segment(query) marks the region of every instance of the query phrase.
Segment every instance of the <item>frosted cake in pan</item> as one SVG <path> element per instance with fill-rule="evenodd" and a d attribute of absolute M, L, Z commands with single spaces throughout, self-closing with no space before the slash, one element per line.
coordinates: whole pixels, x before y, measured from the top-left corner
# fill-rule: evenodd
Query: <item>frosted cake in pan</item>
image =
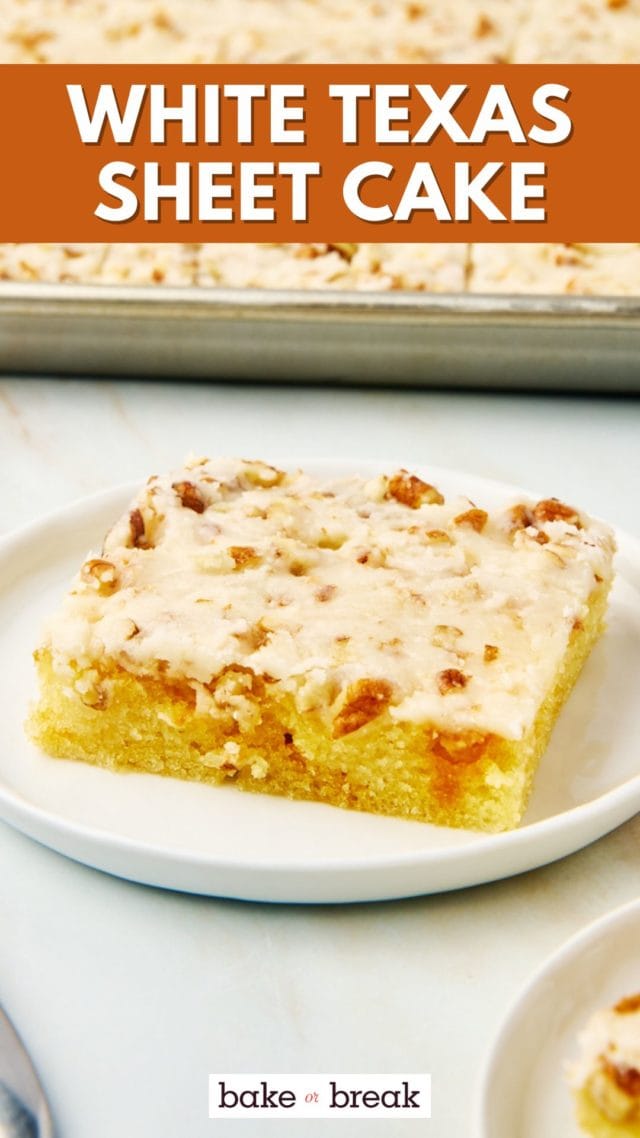
<path fill-rule="evenodd" d="M 174 63 L 249 63 L 466 62 L 489 63 L 509 60 L 520 17 L 527 7 L 522 0 L 456 0 L 455 4 L 437 0 L 201 0 L 17 0 L 4 0 L 0 17 L 1 62 L 78 63 L 161 62 Z"/>
<path fill-rule="evenodd" d="M 490 244 L 473 246 L 472 266 L 468 278 L 468 290 L 473 293 L 504 293 L 587 295 L 637 295 L 640 290 L 640 245 L 628 244 L 535 244 L 501 245 Z"/>
<path fill-rule="evenodd" d="M 550 0 L 533 0 L 520 22 L 514 44 L 512 61 L 518 63 L 640 63 L 640 0 L 562 0 L 561 4 Z"/>

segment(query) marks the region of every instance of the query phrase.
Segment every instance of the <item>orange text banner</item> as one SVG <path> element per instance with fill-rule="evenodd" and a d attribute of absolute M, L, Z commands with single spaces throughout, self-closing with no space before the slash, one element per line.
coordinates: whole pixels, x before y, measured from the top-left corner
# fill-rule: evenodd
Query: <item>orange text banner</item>
<path fill-rule="evenodd" d="M 354 65 L 172 65 L 4 65 L 0 70 L 0 132 L 4 166 L 0 183 L 0 240 L 7 242 L 192 241 L 320 242 L 525 241 L 600 242 L 640 241 L 635 107 L 640 105 L 640 67 L 629 65 Z"/>

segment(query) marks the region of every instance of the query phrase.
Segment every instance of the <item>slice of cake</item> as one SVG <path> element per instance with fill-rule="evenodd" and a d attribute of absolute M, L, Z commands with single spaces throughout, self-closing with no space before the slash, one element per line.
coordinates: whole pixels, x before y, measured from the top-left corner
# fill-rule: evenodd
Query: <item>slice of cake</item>
<path fill-rule="evenodd" d="M 580 1038 L 581 1055 L 579 1061 L 570 1069 L 570 1079 L 575 1092 L 578 1121 L 583 1130 L 594 1138 L 640 1138 L 640 993 L 622 999 L 613 1007 L 600 1010 L 591 1018 Z"/>
<path fill-rule="evenodd" d="M 375 477 L 318 478 L 252 461 L 195 459 L 172 476 L 151 478 L 105 539 L 103 549 L 87 558 L 36 654 L 42 694 L 29 722 L 32 735 L 50 754 L 123 770 L 147 771 L 444 824 L 495 831 L 517 826 L 525 808 L 535 770 L 557 717 L 602 626 L 612 574 L 613 539 L 609 528 L 556 499 L 519 502 L 493 513 L 464 498 L 445 498 L 436 486 L 404 470 Z"/>

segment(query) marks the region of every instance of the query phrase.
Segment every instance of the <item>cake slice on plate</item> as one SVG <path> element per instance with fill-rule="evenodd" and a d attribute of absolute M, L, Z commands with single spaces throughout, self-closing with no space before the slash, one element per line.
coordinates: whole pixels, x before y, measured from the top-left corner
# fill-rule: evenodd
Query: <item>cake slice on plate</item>
<path fill-rule="evenodd" d="M 603 1008 L 594 1014 L 580 1037 L 581 1055 L 579 1061 L 570 1069 L 570 1079 L 575 1091 L 578 1120 L 585 1133 L 595 1138 L 640 1138 L 640 993 L 623 998 L 612 1007 Z"/>
<path fill-rule="evenodd" d="M 465 498 L 447 497 L 425 477 L 400 469 L 375 477 L 315 477 L 253 461 L 193 459 L 171 476 L 151 478 L 107 535 L 102 550 L 87 557 L 36 653 L 41 692 L 28 729 L 49 754 L 123 770 L 146 771 L 454 826 L 499 832 L 518 825 L 553 724 L 603 626 L 615 545 L 609 528 L 556 499 L 518 500 L 495 512 Z"/>

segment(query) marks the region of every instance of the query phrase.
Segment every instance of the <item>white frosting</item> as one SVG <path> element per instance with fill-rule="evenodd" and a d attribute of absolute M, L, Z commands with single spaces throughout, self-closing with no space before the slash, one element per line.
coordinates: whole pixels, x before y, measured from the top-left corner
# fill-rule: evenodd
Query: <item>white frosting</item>
<path fill-rule="evenodd" d="M 527 4 L 526 16 L 520 22 L 513 50 L 513 63 L 638 63 L 640 59 L 640 0 L 561 0 L 534 0 Z"/>
<path fill-rule="evenodd" d="M 456 4 L 435 0 L 27 0 L 3 0 L 0 16 L 0 62 L 160 63 L 357 62 L 492 62 L 509 57 L 520 7 L 514 0 L 456 0 Z"/>
<path fill-rule="evenodd" d="M 575 621 L 582 619 L 596 578 L 610 578 L 613 541 L 609 528 L 580 514 L 569 520 L 538 521 L 514 531 L 509 511 L 465 517 L 472 505 L 466 498 L 438 502 L 438 493 L 406 478 L 318 480 L 300 472 L 285 475 L 259 462 L 193 460 L 172 476 L 151 479 L 131 506 L 139 515 L 127 511 L 108 535 L 97 567 L 90 559 L 49 626 L 47 639 L 56 669 L 70 674 L 113 662 L 133 672 L 156 673 L 159 660 L 168 676 L 188 679 L 200 693 L 200 707 L 211 697 L 207 684 L 232 664 L 269 677 L 292 693 L 301 709 L 317 707 L 331 717 L 350 684 L 362 679 L 383 680 L 392 687 L 390 714 L 401 721 L 432 722 L 443 730 L 478 729 L 517 739 L 523 735 L 553 682 Z"/>
<path fill-rule="evenodd" d="M 96 283 L 122 285 L 151 285 L 289 289 L 317 289 L 383 291 L 404 289 L 438 293 L 464 291 L 468 246 L 456 244 L 341 244 L 241 244 L 223 243 L 198 245 L 164 244 L 150 245 L 129 243 L 64 246 L 25 243 L 0 246 L 0 280 Z"/>
<path fill-rule="evenodd" d="M 509 245 L 487 244 L 473 246 L 468 287 L 474 293 L 507 293 L 586 295 L 637 295 L 640 288 L 640 244 L 531 244 Z"/>

